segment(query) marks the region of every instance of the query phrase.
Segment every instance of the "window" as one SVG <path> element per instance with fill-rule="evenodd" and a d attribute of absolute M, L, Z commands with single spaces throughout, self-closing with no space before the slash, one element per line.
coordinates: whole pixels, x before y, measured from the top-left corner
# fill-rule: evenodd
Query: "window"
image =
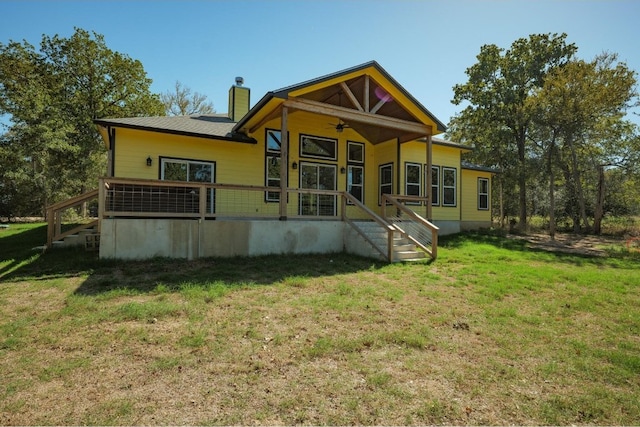
<path fill-rule="evenodd" d="M 281 162 L 280 157 L 266 155 L 266 187 L 275 187 L 280 188 L 280 180 L 281 182 L 280 166 Z M 267 191 L 265 196 L 267 202 L 279 202 L 280 198 L 280 192 Z"/>
<path fill-rule="evenodd" d="M 350 141 L 348 141 L 347 146 L 348 151 L 347 156 L 348 169 L 347 172 L 347 192 L 348 192 L 361 202 L 364 203 L 363 195 L 364 175 L 364 144 Z"/>
<path fill-rule="evenodd" d="M 442 206 L 456 206 L 456 180 L 457 172 L 456 168 L 442 167 Z"/>
<path fill-rule="evenodd" d="M 323 190 L 336 190 L 336 167 L 332 165 L 309 163 L 301 163 L 300 168 L 300 188 L 304 189 Z M 300 215 L 323 216 L 336 216 L 336 196 L 323 194 L 301 194 L 299 200 L 299 204 Z"/>
<path fill-rule="evenodd" d="M 280 130 L 266 129 L 266 148 L 267 152 L 278 153 L 278 155 L 281 151 L 281 134 Z"/>
<path fill-rule="evenodd" d="M 414 163 L 405 163 L 405 195 L 412 196 L 421 196 L 421 165 Z M 407 201 L 406 203 L 410 205 L 419 205 L 421 202 L 413 201 Z"/>
<path fill-rule="evenodd" d="M 393 163 L 382 165 L 379 168 L 379 195 L 386 194 L 393 194 Z M 379 204 L 381 205 L 383 200 L 379 196 Z"/>
<path fill-rule="evenodd" d="M 440 182 L 440 170 L 439 166 L 432 166 L 431 171 L 432 176 L 431 183 L 431 204 L 434 206 L 439 206 L 440 204 L 439 192 Z"/>
<path fill-rule="evenodd" d="M 300 157 L 309 157 L 325 159 L 336 160 L 336 154 L 337 140 L 333 139 L 307 135 L 300 135 Z"/>
<path fill-rule="evenodd" d="M 489 180 L 486 178 L 478 178 L 478 210 L 489 210 Z"/>
<path fill-rule="evenodd" d="M 215 183 L 215 163 L 201 161 L 181 159 L 161 158 L 161 180 L 190 182 Z M 207 213 L 214 213 L 215 190 L 211 188 L 207 195 Z M 197 199 L 200 195 L 190 192 L 193 209 L 197 206 Z M 182 197 L 183 203 L 188 202 Z M 171 190 L 175 192 L 180 190 Z"/>
<path fill-rule="evenodd" d="M 267 129 L 265 140 L 266 140 L 265 147 L 266 151 L 265 158 L 265 185 L 268 187 L 275 187 L 280 188 L 281 174 L 280 175 L 281 155 L 281 134 L 280 130 Z M 271 191 L 265 193 L 265 200 L 268 202 L 279 202 L 280 198 L 280 192 L 269 192 Z"/>

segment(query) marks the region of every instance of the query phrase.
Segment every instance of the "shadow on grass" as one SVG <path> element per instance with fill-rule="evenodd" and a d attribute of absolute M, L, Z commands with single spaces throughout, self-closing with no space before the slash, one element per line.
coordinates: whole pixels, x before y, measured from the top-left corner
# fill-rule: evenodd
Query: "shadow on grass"
<path fill-rule="evenodd" d="M 214 283 L 232 286 L 243 285 L 268 285 L 296 277 L 317 277 L 351 273 L 369 269 L 377 269 L 387 264 L 370 259 L 342 253 L 311 255 L 285 255 L 254 257 L 216 258 L 192 260 L 160 258 L 140 261 L 99 260 L 97 252 L 87 252 L 81 247 L 49 250 L 45 252 L 32 250 L 46 241 L 46 225 L 26 225 L 22 228 L 13 228 L 12 234 L 0 235 L 0 282 L 35 281 L 69 277 L 87 277 L 75 292 L 79 294 L 92 295 L 117 289 L 130 289 L 140 292 L 149 292 L 161 284 L 167 288 L 176 290 L 186 283 L 205 286 Z"/>
<path fill-rule="evenodd" d="M 348 274 L 364 270 L 379 269 L 387 264 L 370 259 L 342 253 L 332 254 L 298 255 L 286 255 L 251 257 L 219 258 L 207 258 L 190 261 L 162 258 L 140 261 L 111 261 L 112 265 L 109 269 L 102 269 L 91 274 L 74 293 L 85 295 L 94 295 L 118 289 L 130 289 L 139 292 L 151 292 L 161 285 L 169 291 L 176 291 L 185 285 L 206 287 L 214 284 L 232 287 L 247 286 L 264 286 L 298 278 L 308 278 Z"/>

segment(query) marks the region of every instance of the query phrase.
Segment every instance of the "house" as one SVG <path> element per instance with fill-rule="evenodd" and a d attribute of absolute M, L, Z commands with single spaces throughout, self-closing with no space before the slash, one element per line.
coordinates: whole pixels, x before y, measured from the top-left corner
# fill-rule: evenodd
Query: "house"
<path fill-rule="evenodd" d="M 320 253 L 344 251 L 393 261 L 437 256 L 437 236 L 491 225 L 490 180 L 495 171 L 463 163 L 461 155 L 471 148 L 435 137 L 445 131 L 444 125 L 374 61 L 268 93 L 250 109 L 250 90 L 239 77 L 229 91 L 229 114 L 168 117 L 108 118 L 95 120 L 108 150 L 107 176 L 100 180 L 99 190 L 87 196 L 97 198 L 100 258 L 117 258 L 243 256 L 288 253 Z M 51 231 L 49 243 L 61 234 Z M 59 230 L 61 226 L 52 223 L 50 228 Z"/>

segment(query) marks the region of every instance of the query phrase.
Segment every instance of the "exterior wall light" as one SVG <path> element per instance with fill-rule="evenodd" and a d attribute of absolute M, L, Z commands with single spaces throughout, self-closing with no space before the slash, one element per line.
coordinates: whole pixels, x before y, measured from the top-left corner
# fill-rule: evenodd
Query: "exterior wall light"
<path fill-rule="evenodd" d="M 344 166 L 340 168 L 340 172 L 341 174 L 345 174 L 346 173 L 346 169 Z"/>
<path fill-rule="evenodd" d="M 297 161 L 296 163 L 295 160 L 292 164 L 292 169 L 296 170 L 298 167 Z"/>
<path fill-rule="evenodd" d="M 152 166 L 152 159 L 149 155 L 148 158 L 146 160 L 146 164 L 148 167 Z"/>

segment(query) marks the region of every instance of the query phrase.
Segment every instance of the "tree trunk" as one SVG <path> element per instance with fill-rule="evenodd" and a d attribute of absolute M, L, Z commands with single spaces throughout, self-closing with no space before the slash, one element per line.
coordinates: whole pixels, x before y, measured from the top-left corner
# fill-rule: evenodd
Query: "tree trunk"
<path fill-rule="evenodd" d="M 518 148 L 518 157 L 520 165 L 518 177 L 519 191 L 519 217 L 518 230 L 523 233 L 526 229 L 527 215 L 527 203 L 526 182 L 527 176 L 526 165 L 525 134 L 524 129 L 519 133 L 517 142 Z"/>
<path fill-rule="evenodd" d="M 553 168 L 552 164 L 553 150 L 553 143 L 549 150 L 548 162 L 549 176 L 549 233 L 551 241 L 555 240 L 556 225 L 555 214 L 555 194 L 554 187 L 555 181 Z"/>
<path fill-rule="evenodd" d="M 574 144 L 573 143 L 573 139 L 569 137 L 568 141 L 571 152 L 572 170 L 572 176 L 574 183 L 578 204 L 579 210 L 579 214 L 584 224 L 587 231 L 589 231 L 591 228 L 588 218 L 586 214 L 586 205 L 583 191 L 582 187 L 580 171 L 579 171 L 577 155 Z"/>
<path fill-rule="evenodd" d="M 597 198 L 594 211 L 594 223 L 593 228 L 596 235 L 601 235 L 601 227 L 602 221 L 604 214 L 605 190 L 605 184 L 604 167 L 599 165 L 598 171 Z"/>

